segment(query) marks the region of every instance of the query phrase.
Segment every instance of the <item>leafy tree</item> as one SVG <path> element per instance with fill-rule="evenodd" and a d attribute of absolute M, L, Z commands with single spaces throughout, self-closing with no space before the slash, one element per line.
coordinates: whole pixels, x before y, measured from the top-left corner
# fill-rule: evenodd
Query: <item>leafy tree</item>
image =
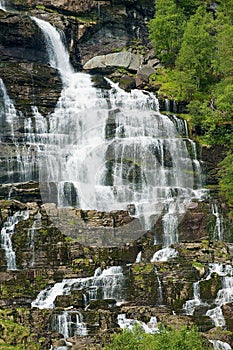
<path fill-rule="evenodd" d="M 229 77 L 229 76 L 233 77 L 233 26 L 229 24 L 224 23 L 218 30 L 216 38 L 216 46 L 215 63 L 217 72 L 221 75 L 225 77 Z"/>
<path fill-rule="evenodd" d="M 154 81 L 163 84 L 159 92 L 175 99 L 188 101 L 189 120 L 199 139 L 203 143 L 212 145 L 217 144 L 223 145 L 229 149 L 228 155 L 220 165 L 220 188 L 232 208 L 233 204 L 233 154 L 233 34 L 233 0 L 220 0 L 215 2 L 214 16 L 210 10 L 211 0 L 156 0 L 156 16 L 149 24 L 150 37 L 154 45 L 156 54 L 170 69 L 157 70 Z"/>
<path fill-rule="evenodd" d="M 221 0 L 219 4 L 218 10 L 219 14 L 221 11 L 226 18 L 227 16 L 229 20 L 231 25 L 233 25 L 233 0 Z"/>
<path fill-rule="evenodd" d="M 187 17 L 189 17 L 194 14 L 199 6 L 203 4 L 203 0 L 176 0 L 176 4 L 181 8 L 182 8 Z"/>
<path fill-rule="evenodd" d="M 155 6 L 156 13 L 155 14 L 155 18 L 150 21 L 148 25 L 149 29 L 149 36 L 154 46 L 157 56 L 164 64 L 169 65 L 173 64 L 175 62 L 175 58 L 180 48 L 183 34 L 186 22 L 186 18 L 181 9 L 177 7 L 174 0 L 157 0 Z"/>
<path fill-rule="evenodd" d="M 142 328 L 138 325 L 135 326 L 132 331 L 126 329 L 121 333 L 117 335 L 114 335 L 111 345 L 104 348 L 104 350 L 170 350 L 207 350 L 213 348 L 207 344 L 203 344 L 205 343 L 198 333 L 197 329 L 195 328 L 190 329 L 184 328 L 180 330 L 168 329 L 164 328 L 160 330 L 160 332 L 153 335 L 145 333 Z"/>
<path fill-rule="evenodd" d="M 181 83 L 183 83 L 184 88 L 189 90 L 191 85 L 191 94 L 187 94 L 188 99 L 193 95 L 192 90 L 197 90 L 205 87 L 209 83 L 209 79 L 211 75 L 214 41 L 213 36 L 209 33 L 213 19 L 211 14 L 207 13 L 205 7 L 200 6 L 194 16 L 191 16 L 184 34 L 181 48 L 176 61 L 176 67 L 181 73 Z"/>

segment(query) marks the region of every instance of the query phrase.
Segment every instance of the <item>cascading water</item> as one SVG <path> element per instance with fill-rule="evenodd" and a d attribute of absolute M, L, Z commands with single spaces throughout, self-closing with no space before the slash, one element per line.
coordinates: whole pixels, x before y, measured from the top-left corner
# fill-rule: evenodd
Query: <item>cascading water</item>
<path fill-rule="evenodd" d="M 144 229 L 152 229 L 163 211 L 164 247 L 178 240 L 177 229 L 180 219 L 185 211 L 186 205 L 193 197 L 197 198 L 198 191 L 201 187 L 200 180 L 194 181 L 193 173 L 196 169 L 197 159 L 191 159 L 188 150 L 188 144 L 192 149 L 192 142 L 188 139 L 186 123 L 178 120 L 175 116 L 169 117 L 158 113 L 158 102 L 154 95 L 147 92 L 134 90 L 129 94 L 108 80 L 109 90 L 104 90 L 93 88 L 91 76 L 81 73 L 75 73 L 69 61 L 69 56 L 62 43 L 61 33 L 48 23 L 38 19 L 33 18 L 44 33 L 51 66 L 59 70 L 64 86 L 56 108 L 49 120 L 49 128 L 44 139 L 44 148 L 40 153 L 44 158 L 44 164 L 40 164 L 40 184 L 46 184 L 45 200 L 50 201 L 47 194 L 51 184 L 56 185 L 56 196 L 58 206 L 77 206 L 83 209 L 96 209 L 101 211 L 124 210 L 132 203 L 135 207 L 135 216 L 141 220 Z M 35 118 L 45 123 L 45 119 L 36 111 Z M 48 127 L 44 123 L 44 130 Z"/>
<path fill-rule="evenodd" d="M 0 10 L 6 11 L 5 2 L 5 0 L 0 0 Z"/>
<path fill-rule="evenodd" d="M 39 211 L 34 217 L 34 221 L 32 227 L 28 229 L 28 243 L 29 249 L 31 256 L 31 258 L 29 262 L 29 266 L 32 267 L 34 266 L 35 260 L 35 236 L 36 232 L 40 227 L 41 229 L 41 215 Z"/>
<path fill-rule="evenodd" d="M 99 268 L 97 269 L 93 277 L 80 278 L 72 279 L 66 279 L 59 283 L 56 283 L 53 287 L 49 287 L 39 293 L 36 299 L 32 303 L 32 307 L 36 307 L 41 309 L 48 308 L 53 308 L 55 299 L 59 295 L 66 295 L 70 294 L 72 290 L 83 290 L 83 294 L 87 296 L 87 300 L 104 299 L 115 299 L 119 303 L 123 301 L 123 290 L 122 290 L 124 279 L 122 268 L 117 266 L 114 266 L 103 270 Z"/>
<path fill-rule="evenodd" d="M 62 334 L 67 345 L 71 345 L 71 344 L 67 342 L 67 338 L 69 338 L 77 335 L 80 336 L 86 336 L 88 333 L 85 323 L 83 321 L 83 317 L 81 313 L 77 311 L 65 311 L 61 314 L 54 314 L 53 317 L 51 328 L 59 333 Z M 67 347 L 59 347 L 55 350 L 62 349 L 67 349 Z"/>
<path fill-rule="evenodd" d="M 15 229 L 16 224 L 17 224 L 22 220 L 27 220 L 29 217 L 29 212 L 27 211 L 17 211 L 13 216 L 9 216 L 3 226 L 3 227 L 1 231 L 1 246 L 3 250 L 4 248 L 6 258 L 7 266 L 7 270 L 17 270 L 16 259 L 15 251 L 14 251 L 11 239 Z"/>
<path fill-rule="evenodd" d="M 161 305 L 163 301 L 163 296 L 162 285 L 158 272 L 156 266 L 154 269 L 156 277 L 158 284 L 158 304 Z"/>
<path fill-rule="evenodd" d="M 216 327 L 218 326 L 220 327 L 225 326 L 225 320 L 222 311 L 222 306 L 225 304 L 233 302 L 233 269 L 231 265 L 220 265 L 216 264 L 213 266 L 216 266 L 216 271 L 218 274 L 222 279 L 222 289 L 219 290 L 217 296 L 215 300 L 215 303 L 216 307 L 207 311 L 206 315 L 210 317 Z"/>
<path fill-rule="evenodd" d="M 143 322 L 133 319 L 131 319 L 127 318 L 125 314 L 119 314 L 118 317 L 118 325 L 123 329 L 127 329 L 132 330 L 135 324 L 139 324 L 143 329 L 145 332 L 146 333 L 153 334 L 159 331 L 156 317 L 154 316 L 151 317 L 149 322 L 147 324 Z"/>
<path fill-rule="evenodd" d="M 215 217 L 216 219 L 215 226 L 213 234 L 213 238 L 219 240 L 223 240 L 224 230 L 223 224 L 223 220 L 222 216 L 219 212 L 217 203 L 212 203 L 211 207 L 212 211 L 212 213 Z"/>
<path fill-rule="evenodd" d="M 4 83 L 0 77 L 0 123 L 1 127 L 0 142 L 7 149 L 7 153 L 10 154 L 2 163 L 2 172 L 1 177 L 2 182 L 20 182 L 33 180 L 37 180 L 37 161 L 35 151 L 35 142 L 27 142 L 32 140 L 28 140 L 28 134 L 23 135 L 19 137 L 19 129 L 21 129 L 23 117 L 15 108 L 13 103 L 9 97 Z M 29 132 L 30 119 L 25 119 L 25 129 L 27 133 Z"/>
<path fill-rule="evenodd" d="M 136 263 L 140 263 L 142 260 L 142 251 L 140 251 L 137 255 L 135 262 Z"/>
<path fill-rule="evenodd" d="M 186 302 L 183 307 L 184 313 L 187 315 L 193 315 L 196 308 L 198 306 L 202 304 L 203 306 L 203 302 L 201 301 L 200 294 L 200 281 L 193 283 L 193 299 L 186 301 Z"/>
<path fill-rule="evenodd" d="M 215 264 L 209 264 L 209 270 L 207 276 L 201 280 L 201 281 L 210 280 L 212 273 L 216 273 L 217 275 L 221 277 L 222 283 L 222 288 L 218 292 L 216 299 L 214 301 L 214 307 L 211 308 L 206 312 L 206 316 L 208 316 L 212 319 L 213 323 L 216 327 L 221 327 L 225 326 L 225 321 L 222 310 L 222 306 L 227 303 L 231 303 L 233 300 L 233 270 L 231 265 Z M 208 306 L 208 304 L 202 301 L 200 295 L 200 281 L 199 281 L 193 284 L 194 295 L 194 299 L 186 301 L 183 307 L 184 313 L 188 315 L 193 315 L 196 308 L 201 305 L 204 306 Z"/>
<path fill-rule="evenodd" d="M 213 345 L 214 349 L 215 350 L 232 350 L 231 346 L 228 343 L 217 340 L 210 340 L 210 343 Z"/>

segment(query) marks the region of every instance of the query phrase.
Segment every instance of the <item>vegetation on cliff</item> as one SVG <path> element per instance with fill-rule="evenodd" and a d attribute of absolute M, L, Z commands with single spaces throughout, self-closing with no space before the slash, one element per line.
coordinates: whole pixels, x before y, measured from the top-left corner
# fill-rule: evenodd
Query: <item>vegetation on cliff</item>
<path fill-rule="evenodd" d="M 224 160 L 220 165 L 220 188 L 232 208 L 233 202 L 232 176 L 233 170 L 232 154 L 233 148 L 233 66 L 232 62 L 233 56 L 233 0 L 223 0 L 214 2 L 197 0 L 188 1 L 182 0 L 157 0 L 155 7 L 155 16 L 149 23 L 150 38 L 154 46 L 156 54 L 164 65 L 153 77 L 155 84 L 162 82 L 164 94 L 171 99 L 187 101 L 187 111 L 191 125 L 202 144 L 213 145 L 221 145 L 226 147 L 229 151 Z"/>
<path fill-rule="evenodd" d="M 179 330 L 162 328 L 159 333 L 153 334 L 146 334 L 143 330 L 139 324 L 136 324 L 132 330 L 126 329 L 121 333 L 113 337 L 112 344 L 104 348 L 106 350 L 135 350 L 139 349 L 152 350 L 171 350 L 169 349 L 178 350 L 184 349 L 189 350 L 207 350 L 213 348 L 205 344 L 203 340 L 199 334 L 196 328 L 191 328 L 189 331 L 186 327 Z"/>

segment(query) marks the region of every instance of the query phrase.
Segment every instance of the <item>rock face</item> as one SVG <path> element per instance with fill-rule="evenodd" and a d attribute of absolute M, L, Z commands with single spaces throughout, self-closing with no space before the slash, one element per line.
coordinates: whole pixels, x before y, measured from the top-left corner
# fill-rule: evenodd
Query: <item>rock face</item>
<path fill-rule="evenodd" d="M 71 348 L 75 350 L 78 344 L 88 347 L 89 341 L 95 343 L 96 348 L 103 342 L 107 341 L 104 331 L 117 328 L 117 315 L 124 313 L 128 318 L 139 319 L 144 322 L 148 322 L 151 316 L 157 316 L 157 321 L 164 324 L 183 325 L 197 323 L 201 329 L 209 330 L 213 328 L 211 322 L 206 318 L 203 326 L 204 310 L 197 316 L 184 316 L 184 304 L 193 298 L 193 283 L 201 279 L 200 286 L 200 294 L 203 301 L 211 306 L 222 286 L 221 278 L 216 274 L 212 274 L 210 279 L 205 280 L 209 262 L 215 262 L 226 264 L 231 264 L 233 251 L 232 245 L 221 242 L 212 242 L 205 240 L 194 243 L 179 243 L 172 245 L 178 252 L 178 256 L 172 261 L 151 263 L 152 254 L 160 247 L 152 244 L 149 256 L 149 246 L 144 244 L 150 236 L 142 236 L 139 240 L 120 248 L 88 247 L 62 234 L 49 219 L 42 205 L 35 203 L 23 203 L 16 201 L 9 201 L 1 200 L 0 205 L 1 209 L 2 225 L 6 222 L 7 217 L 19 210 L 28 210 L 29 216 L 27 220 L 20 221 L 17 225 L 12 237 L 13 246 L 16 253 L 18 271 L 6 271 L 6 263 L 4 249 L 1 250 L 1 270 L 0 274 L 1 306 L 10 318 L 11 313 L 10 308 L 14 304 L 14 321 L 25 326 L 30 322 L 30 326 L 33 331 L 35 341 L 41 344 L 38 349 L 49 349 L 51 342 L 57 343 L 52 339 L 59 339 L 53 328 L 53 319 L 60 315 L 62 310 L 72 310 L 72 314 L 81 313 L 83 318 L 83 322 L 88 324 L 88 337 L 83 339 L 74 336 L 71 341 L 75 345 Z M 124 296 L 125 303 L 120 307 L 115 307 L 115 301 L 111 299 L 90 301 L 88 308 L 83 297 L 83 291 L 73 289 L 69 294 L 58 296 L 55 301 L 55 308 L 43 310 L 43 318 L 48 321 L 42 323 L 37 321 L 41 316 L 42 310 L 31 309 L 30 305 L 41 290 L 60 282 L 64 279 L 84 278 L 88 276 L 93 276 L 97 267 L 118 266 L 122 266 L 125 281 L 119 286 L 121 292 Z M 99 225 L 104 226 L 103 214 L 87 211 L 82 214 L 83 220 L 89 220 L 93 228 Z M 230 331 L 232 322 L 229 303 L 222 308 Z M 135 262 L 140 249 L 142 253 L 141 262 Z M 194 232 L 198 238 L 198 227 Z M 38 223 L 38 212 L 41 216 Z M 176 316 L 172 315 L 175 310 Z M 33 231 L 33 242 L 31 237 Z M 6 341 L 13 341 L 7 338 Z"/>
<path fill-rule="evenodd" d="M 44 42 L 41 37 L 41 34 L 36 24 L 29 17 L 10 14 L 4 12 L 0 12 L 0 51 L 1 57 L 0 76 L 5 83 L 8 92 L 15 104 L 16 108 L 25 114 L 31 114 L 31 107 L 37 105 L 41 105 L 41 112 L 48 113 L 54 109 L 60 94 L 61 86 L 60 80 L 56 71 L 47 66 L 48 60 Z"/>
<path fill-rule="evenodd" d="M 220 207 L 220 213 L 213 212 L 210 201 L 190 202 L 187 212 L 180 216 L 177 231 L 180 240 L 171 246 L 178 254 L 169 260 L 152 262 L 154 254 L 162 248 L 163 219 L 159 217 L 153 230 L 144 232 L 138 219 L 134 219 L 135 209 L 131 204 L 127 211 L 117 210 L 109 213 L 75 208 L 57 208 L 54 203 L 42 203 L 38 182 L 14 183 L 20 176 L 18 168 L 9 184 L 6 175 L 9 170 L 6 158 L 14 162 L 17 157 L 16 148 L 22 146 L 27 135 L 28 121 L 34 106 L 39 106 L 39 111 L 48 120 L 60 96 L 62 85 L 58 72 L 49 66 L 43 35 L 29 15 L 35 15 L 49 21 L 64 31 L 67 44 L 75 69 L 80 70 L 83 63 L 86 70 L 110 70 L 112 75 L 118 78 L 126 90 L 147 85 L 159 62 L 149 48 L 143 53 L 147 39 L 146 21 L 154 14 L 154 5 L 148 0 L 79 1 L 65 0 L 44 0 L 40 2 L 32 0 L 12 0 L 9 5 L 23 12 L 17 14 L 0 11 L 0 75 L 17 110 L 18 125 L 13 136 L 10 125 L 1 129 L 0 158 L 1 165 L 0 210 L 0 223 L 2 244 L 0 251 L 0 330 L 3 346 L 21 344 L 26 349 L 45 350 L 65 344 L 61 331 L 54 326 L 61 316 L 64 321 L 70 319 L 74 328 L 78 319 L 81 325 L 87 325 L 88 335 L 84 337 L 71 332 L 68 337 L 73 349 L 101 349 L 110 339 L 111 332 L 120 330 L 116 319 L 119 314 L 148 323 L 151 316 L 156 316 L 159 324 L 177 327 L 196 324 L 210 339 L 220 339 L 232 345 L 232 306 L 229 302 L 222 306 L 228 332 L 215 328 L 211 319 L 205 315 L 208 308 L 214 309 L 218 293 L 223 287 L 223 276 L 215 271 L 209 275 L 210 263 L 228 267 L 232 266 L 233 251 L 232 240 L 233 233 L 231 223 L 218 233 L 220 218 L 228 212 L 223 203 Z M 40 292 L 48 288 L 62 287 L 66 278 L 67 294 L 56 296 L 53 308 L 40 309 L 31 305 Z M 205 150 L 203 154 L 206 161 L 208 184 L 216 184 L 216 150 Z M 200 302 L 190 315 L 185 310 L 186 303 L 194 298 L 194 283 L 199 283 Z M 12 244 L 11 256 L 15 257 L 17 269 L 9 269 L 6 244 L 3 240 L 5 230 Z M 100 76 L 94 76 L 94 86 L 109 88 L 108 83 Z M 111 138 L 112 131 L 116 126 L 115 119 L 109 114 L 107 137 Z M 103 294 L 112 280 L 114 293 L 103 298 Z M 24 213 L 23 219 L 14 224 L 15 213 Z M 3 88 L 0 97 L 0 109 L 4 103 Z M 96 288 L 98 292 L 95 298 L 91 298 Z M 123 68 L 123 75 L 117 71 L 118 67 Z M 69 291 L 68 284 L 76 280 Z M 104 271 L 106 275 L 102 280 L 100 274 Z M 167 155 L 166 166 L 171 166 Z M 102 281 L 96 286 L 93 280 Z M 121 306 L 116 303 L 117 299 L 121 300 Z M 89 277 L 93 284 L 88 285 Z"/>
<path fill-rule="evenodd" d="M 76 13 L 89 11 L 93 8 L 97 8 L 97 1 L 93 0 L 79 0 L 78 2 L 71 0 L 59 0 L 54 3 L 54 1 L 50 0 L 44 0 L 40 2 L 40 7 L 46 6 L 47 7 L 53 9 L 59 9 L 62 11 L 68 11 Z M 38 2 L 34 0 L 24 0 L 22 1 L 16 0 L 12 1 L 11 2 L 12 6 L 19 8 L 36 7 L 38 4 Z M 103 1 L 103 3 L 108 3 L 104 1 Z"/>

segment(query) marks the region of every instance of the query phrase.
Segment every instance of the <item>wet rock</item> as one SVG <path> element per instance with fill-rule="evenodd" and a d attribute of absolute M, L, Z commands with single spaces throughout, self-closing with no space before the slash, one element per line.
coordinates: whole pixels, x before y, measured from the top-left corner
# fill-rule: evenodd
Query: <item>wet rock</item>
<path fill-rule="evenodd" d="M 155 72 L 154 68 L 148 65 L 149 66 L 144 66 L 138 71 L 135 79 L 137 88 L 138 87 L 143 87 L 143 85 L 148 83 L 149 81 L 150 76 L 155 73 Z"/>
<path fill-rule="evenodd" d="M 227 329 L 231 331 L 232 333 L 233 331 L 233 303 L 229 303 L 224 305 L 223 304 L 222 311 L 223 309 L 223 314 L 226 321 Z"/>
<path fill-rule="evenodd" d="M 219 275 L 215 273 L 212 273 L 210 279 L 203 281 L 200 282 L 200 295 L 202 300 L 205 301 L 209 302 L 214 300 L 217 296 L 218 291 L 220 290 L 222 286 L 221 279 Z"/>
<path fill-rule="evenodd" d="M 72 291 L 70 295 L 58 295 L 55 300 L 55 306 L 61 308 L 65 309 L 70 307 L 77 308 L 82 308 L 84 307 L 83 294 L 83 293 L 84 292 L 76 290 L 78 291 Z"/>
<path fill-rule="evenodd" d="M 123 76 L 122 76 L 119 83 L 119 87 L 126 91 L 130 92 L 131 90 L 136 88 L 136 86 L 135 79 L 132 77 L 125 75 Z"/>
<path fill-rule="evenodd" d="M 95 310 L 101 309 L 106 310 L 110 309 L 115 306 L 116 306 L 116 301 L 113 299 L 106 299 L 104 300 L 91 300 L 88 306 L 88 309 L 93 310 L 97 309 Z"/>

